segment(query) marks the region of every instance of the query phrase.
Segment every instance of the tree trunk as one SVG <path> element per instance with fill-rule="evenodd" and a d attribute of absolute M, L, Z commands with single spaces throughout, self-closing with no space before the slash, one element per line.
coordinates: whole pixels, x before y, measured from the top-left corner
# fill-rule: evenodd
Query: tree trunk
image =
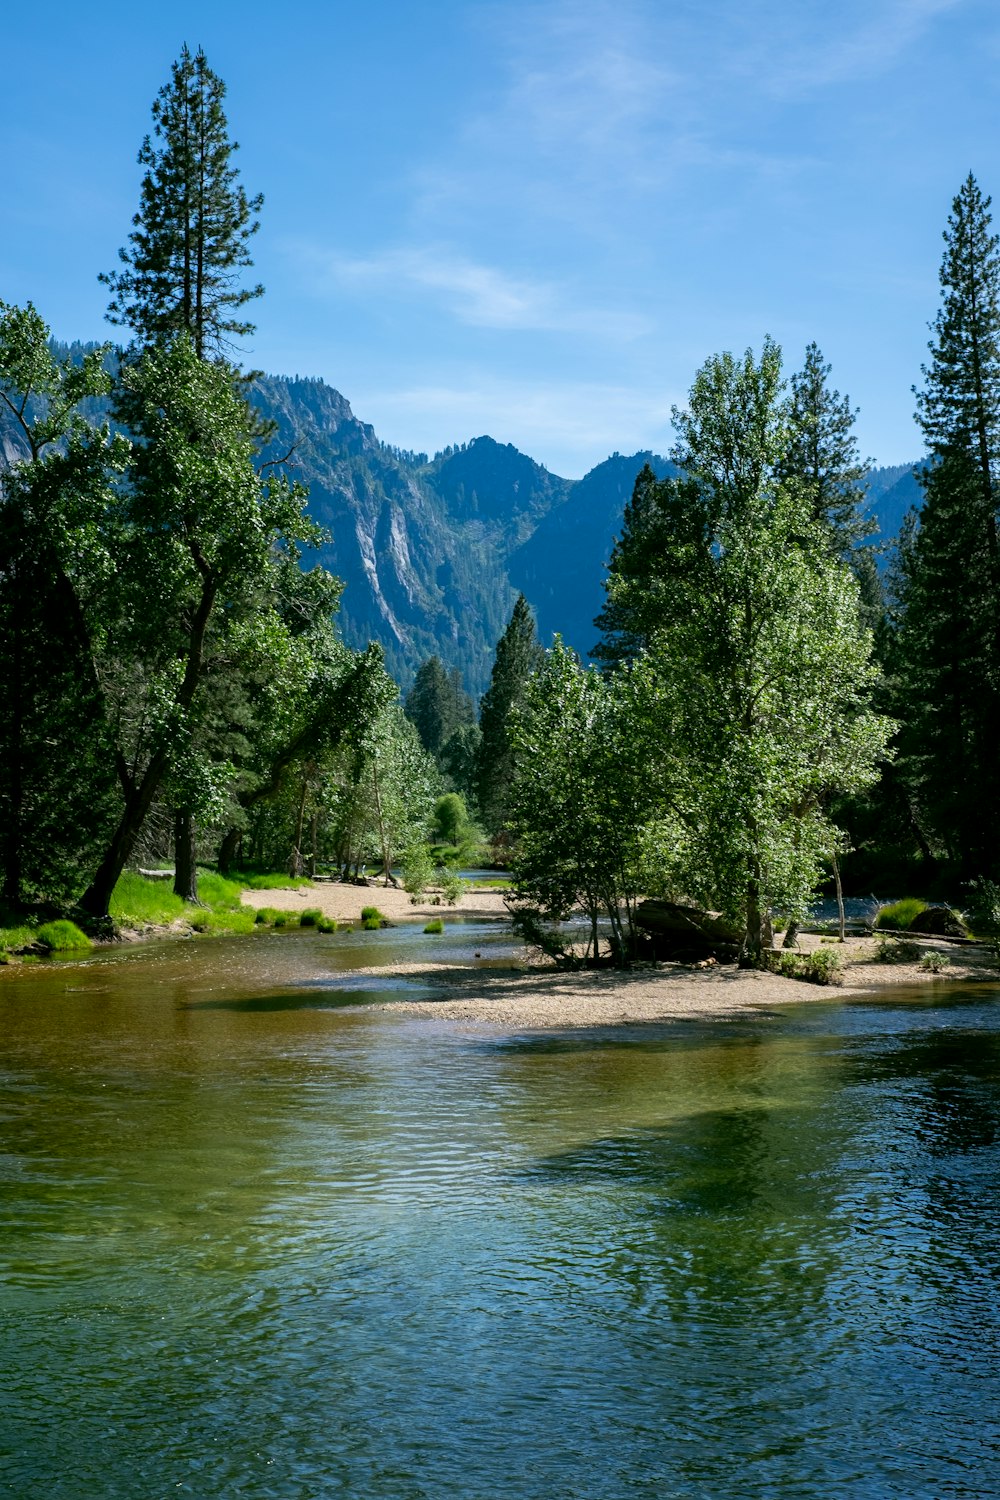
<path fill-rule="evenodd" d="M 96 919 L 108 918 L 111 895 L 135 843 L 164 772 L 166 757 L 160 754 L 151 762 L 140 784 L 129 796 L 112 839 L 90 884 L 80 900 L 79 907 Z"/>
<path fill-rule="evenodd" d="M 842 887 L 838 860 L 835 850 L 832 854 L 832 861 L 838 910 L 839 940 L 842 944 L 846 941 L 845 930 L 845 914 Z"/>
<path fill-rule="evenodd" d="M 789 921 L 788 925 L 782 945 L 783 949 L 796 949 L 798 945 L 799 925 L 798 921 L 793 919 Z"/>
<path fill-rule="evenodd" d="M 173 890 L 184 902 L 199 905 L 198 895 L 194 820 L 190 810 L 176 809 L 174 815 L 174 852 L 175 872 Z"/>
<path fill-rule="evenodd" d="M 220 844 L 217 859 L 218 869 L 221 874 L 228 875 L 235 869 L 236 855 L 242 832 L 237 828 L 233 827 L 226 832 Z"/>
<path fill-rule="evenodd" d="M 294 845 L 290 861 L 290 874 L 294 877 L 302 876 L 303 871 L 303 862 L 301 850 L 305 806 L 308 790 L 308 781 L 303 779 L 301 795 L 298 809 Z"/>
<path fill-rule="evenodd" d="M 738 964 L 743 968 L 755 968 L 761 965 L 763 918 L 760 902 L 760 883 L 759 870 L 755 868 L 751 878 L 747 881 L 746 898 L 746 930 Z"/>

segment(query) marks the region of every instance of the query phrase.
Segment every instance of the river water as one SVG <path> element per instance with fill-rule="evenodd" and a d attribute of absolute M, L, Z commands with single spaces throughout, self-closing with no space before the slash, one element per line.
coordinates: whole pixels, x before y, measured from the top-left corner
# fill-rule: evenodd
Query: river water
<path fill-rule="evenodd" d="M 496 930 L 469 928 L 437 940 L 413 931 L 322 938 L 308 933 L 154 944 L 118 955 L 0 974 L 0 1296 L 0 1493 L 51 1500 L 136 1500 L 172 1496 L 300 1500 L 606 1500 L 671 1496 L 726 1500 L 988 1497 L 999 1495 L 1000 1001 L 996 988 L 926 987 L 917 994 L 776 1008 L 753 1017 L 520 1036 L 342 1008 L 366 993 L 337 987 L 344 967 L 449 950 L 501 961 L 508 950 Z"/>

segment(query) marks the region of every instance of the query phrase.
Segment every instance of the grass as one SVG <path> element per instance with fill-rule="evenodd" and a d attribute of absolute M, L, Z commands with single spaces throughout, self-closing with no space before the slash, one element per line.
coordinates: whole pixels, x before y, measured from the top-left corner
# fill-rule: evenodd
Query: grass
<path fill-rule="evenodd" d="M 59 952 L 83 949 L 88 949 L 92 946 L 89 938 L 73 922 L 66 920 L 56 920 L 40 926 L 35 934 L 35 941 L 50 952 Z"/>
<path fill-rule="evenodd" d="M 294 877 L 282 872 L 266 872 L 268 873 L 240 874 L 239 883 L 242 888 L 256 890 L 312 888 L 313 882 L 305 877 Z"/>
<path fill-rule="evenodd" d="M 893 903 L 880 907 L 875 918 L 875 928 L 880 929 L 898 931 L 907 931 L 914 919 L 927 908 L 927 902 L 916 898 L 905 898 Z"/>
<path fill-rule="evenodd" d="M 434 918 L 426 924 L 422 931 L 426 934 L 430 934 L 434 935 L 443 933 L 444 929 L 444 924 L 442 918 Z"/>
<path fill-rule="evenodd" d="M 333 933 L 337 931 L 337 923 L 335 919 L 321 916 L 316 923 L 316 928 L 318 932 L 325 934 Z"/>
<path fill-rule="evenodd" d="M 832 985 L 842 982 L 842 957 L 837 949 L 826 947 L 805 954 L 783 949 L 765 955 L 765 966 L 771 971 L 785 977 L 823 985 Z"/>
<path fill-rule="evenodd" d="M 319 908 L 310 908 L 301 912 L 299 919 L 299 923 L 301 927 L 313 927 L 317 926 L 323 914 Z"/>

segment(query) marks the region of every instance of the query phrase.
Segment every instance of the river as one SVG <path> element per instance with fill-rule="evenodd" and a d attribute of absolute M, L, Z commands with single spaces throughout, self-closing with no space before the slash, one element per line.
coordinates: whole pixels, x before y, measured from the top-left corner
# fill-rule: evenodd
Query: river
<path fill-rule="evenodd" d="M 429 952 L 504 961 L 507 940 L 495 929 L 472 927 L 435 940 L 414 929 L 344 936 L 296 933 L 138 945 L 121 953 L 0 973 L 2 1104 L 0 1258 L 0 1493 L 51 1500 L 216 1500 L 616 1500 L 633 1497 L 727 1500 L 932 1500 L 1000 1495 L 998 1301 L 1000 1262 L 1000 990 L 933 984 L 915 993 L 779 1007 L 748 1017 L 527 1035 L 343 1009 L 345 1001 L 400 993 L 390 982 L 343 989 L 344 969 Z"/>

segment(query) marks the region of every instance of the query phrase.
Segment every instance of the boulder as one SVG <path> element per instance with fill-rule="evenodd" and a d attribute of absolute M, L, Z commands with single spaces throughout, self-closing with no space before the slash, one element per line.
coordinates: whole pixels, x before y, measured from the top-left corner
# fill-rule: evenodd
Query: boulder
<path fill-rule="evenodd" d="M 742 931 L 718 913 L 706 912 L 697 907 L 656 899 L 649 899 L 641 902 L 635 913 L 635 925 L 650 937 L 656 957 L 684 959 L 712 956 L 719 958 L 736 958 L 743 936 Z"/>
<path fill-rule="evenodd" d="M 928 906 L 911 921 L 908 931 L 915 933 L 956 938 L 968 937 L 968 929 L 959 914 L 952 909 L 945 906 Z"/>

